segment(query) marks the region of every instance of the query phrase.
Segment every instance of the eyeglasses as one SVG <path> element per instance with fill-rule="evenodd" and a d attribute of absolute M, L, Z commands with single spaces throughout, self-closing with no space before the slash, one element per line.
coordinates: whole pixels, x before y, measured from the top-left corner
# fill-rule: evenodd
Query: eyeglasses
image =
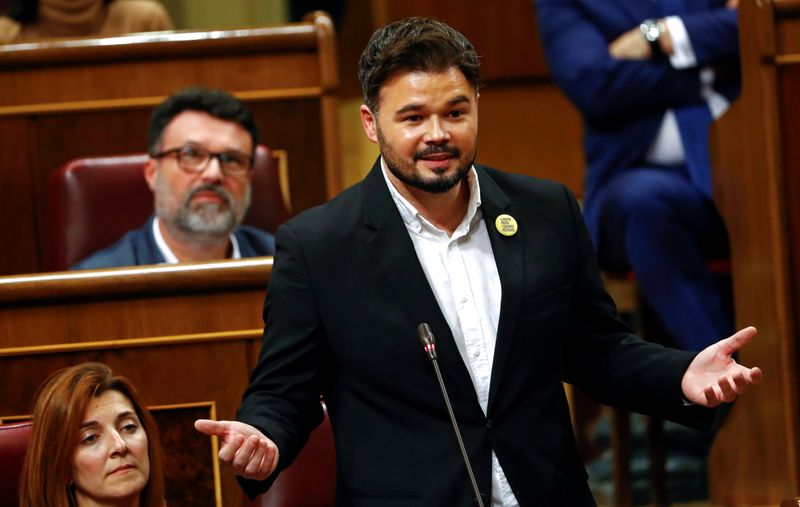
<path fill-rule="evenodd" d="M 219 153 L 211 152 L 199 147 L 185 145 L 181 147 L 174 148 L 149 155 L 153 158 L 158 159 L 175 154 L 178 165 L 181 169 L 189 173 L 196 174 L 203 172 L 206 168 L 212 158 L 216 158 L 224 175 L 237 176 L 243 176 L 247 174 L 252 165 L 252 158 L 239 152 L 223 152 Z"/>

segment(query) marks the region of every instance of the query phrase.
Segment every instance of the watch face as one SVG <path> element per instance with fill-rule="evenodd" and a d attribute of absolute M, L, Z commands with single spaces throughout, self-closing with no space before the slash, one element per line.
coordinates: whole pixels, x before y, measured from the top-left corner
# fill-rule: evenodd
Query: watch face
<path fill-rule="evenodd" d="M 648 26 L 644 36 L 650 41 L 652 42 L 657 41 L 660 35 L 660 31 L 657 25 L 653 24 Z"/>
<path fill-rule="evenodd" d="M 657 41 L 664 30 L 664 26 L 660 23 L 655 20 L 651 19 L 645 19 L 640 25 L 640 30 L 645 39 L 649 42 L 653 43 Z"/>

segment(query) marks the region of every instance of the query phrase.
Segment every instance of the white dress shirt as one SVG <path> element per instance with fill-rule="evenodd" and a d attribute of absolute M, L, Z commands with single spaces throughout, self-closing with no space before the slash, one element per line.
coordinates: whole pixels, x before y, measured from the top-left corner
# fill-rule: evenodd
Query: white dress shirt
<path fill-rule="evenodd" d="M 685 153 L 674 111 L 670 108 L 665 114 L 658 132 L 645 157 L 645 161 L 657 165 L 676 165 L 685 163 Z M 664 18 L 673 46 L 673 54 L 669 57 L 671 65 L 678 70 L 697 66 L 696 56 L 683 21 L 677 16 L 669 16 Z M 728 100 L 713 89 L 714 73 L 711 68 L 704 68 L 700 70 L 701 94 L 707 103 L 713 118 L 717 119 L 726 111 L 729 106 Z"/>
<path fill-rule="evenodd" d="M 399 193 L 388 178 L 385 162 L 381 159 L 384 178 L 414 246 L 418 258 L 438 304 L 450 328 L 456 344 L 471 377 L 482 411 L 486 414 L 502 292 L 498 273 L 486 225 L 482 217 L 479 182 L 474 166 L 468 173 L 470 196 L 466 214 L 451 236 L 428 221 Z M 492 451 L 492 507 L 515 507 L 519 506 L 496 456 Z M 454 440 L 453 453 L 459 453 Z"/>

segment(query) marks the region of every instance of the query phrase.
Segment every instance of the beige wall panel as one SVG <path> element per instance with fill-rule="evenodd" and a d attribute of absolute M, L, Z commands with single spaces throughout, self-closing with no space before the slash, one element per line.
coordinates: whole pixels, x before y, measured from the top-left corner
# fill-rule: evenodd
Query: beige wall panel
<path fill-rule="evenodd" d="M 227 0 L 223 2 L 216 0 L 181 0 L 171 2 L 176 13 L 180 13 L 180 19 L 175 21 L 181 29 L 208 29 L 266 25 L 286 22 L 287 12 L 287 5 L 286 0 Z"/>
<path fill-rule="evenodd" d="M 555 180 L 565 184 L 580 197 L 582 193 L 582 183 L 585 165 L 581 143 L 582 128 L 579 114 L 560 91 L 552 83 L 542 84 L 493 86 L 489 85 L 482 89 L 479 102 L 480 122 L 478 162 L 512 172 Z"/>

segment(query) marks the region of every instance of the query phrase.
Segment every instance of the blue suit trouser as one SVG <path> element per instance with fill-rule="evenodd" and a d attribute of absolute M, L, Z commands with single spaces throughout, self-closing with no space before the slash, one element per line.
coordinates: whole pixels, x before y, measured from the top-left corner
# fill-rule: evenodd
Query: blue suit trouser
<path fill-rule="evenodd" d="M 733 320 L 729 285 L 720 283 L 709 269 L 706 259 L 728 257 L 729 253 L 726 228 L 713 202 L 690 183 L 684 166 L 671 167 L 639 167 L 624 171 L 587 199 L 586 214 L 599 214 L 587 222 L 597 224 L 597 230 L 590 231 L 597 247 L 600 265 L 603 269 L 621 271 L 632 269 L 637 276 L 642 293 L 678 347 L 687 350 L 699 350 L 733 332 Z"/>

